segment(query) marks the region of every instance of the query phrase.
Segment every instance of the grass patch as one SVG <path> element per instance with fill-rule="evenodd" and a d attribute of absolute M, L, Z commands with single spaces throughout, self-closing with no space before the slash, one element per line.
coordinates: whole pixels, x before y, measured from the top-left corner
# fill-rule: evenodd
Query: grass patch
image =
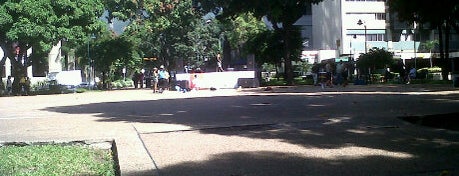
<path fill-rule="evenodd" d="M 8 146 L 0 147 L 0 175 L 31 176 L 66 175 L 83 175 L 106 176 L 110 176 L 115 175 L 114 165 L 114 161 L 110 150 L 96 149 L 83 146 L 73 145 L 63 145 L 47 144 L 45 145 Z"/>

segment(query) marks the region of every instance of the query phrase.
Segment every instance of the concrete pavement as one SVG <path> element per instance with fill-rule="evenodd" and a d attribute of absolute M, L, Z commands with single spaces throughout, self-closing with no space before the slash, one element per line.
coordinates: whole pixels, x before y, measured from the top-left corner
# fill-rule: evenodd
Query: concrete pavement
<path fill-rule="evenodd" d="M 21 97 L 0 97 L 0 141 L 65 141 L 95 139 L 115 139 L 117 145 L 120 165 L 122 175 L 340 175 L 438 175 L 443 172 L 455 175 L 459 174 L 459 139 L 457 131 L 425 127 L 411 124 L 401 120 L 397 117 L 452 113 L 459 113 L 459 90 L 443 85 L 376 85 L 356 86 L 352 85 L 345 88 L 328 88 L 324 90 L 311 86 L 287 87 L 276 87 L 271 91 L 264 91 L 260 88 L 237 90 L 200 91 L 187 93 L 167 92 L 163 94 L 152 94 L 150 90 L 125 90 L 76 94 Z"/>

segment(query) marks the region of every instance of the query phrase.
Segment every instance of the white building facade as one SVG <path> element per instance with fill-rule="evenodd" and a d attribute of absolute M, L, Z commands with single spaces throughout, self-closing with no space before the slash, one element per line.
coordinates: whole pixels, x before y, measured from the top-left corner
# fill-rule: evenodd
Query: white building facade
<path fill-rule="evenodd" d="M 357 59 L 360 54 L 367 52 L 372 48 L 383 48 L 394 53 L 395 56 L 403 59 L 420 58 L 427 58 L 431 56 L 427 53 L 419 53 L 420 37 L 414 37 L 417 30 L 413 30 L 413 26 L 404 25 L 394 25 L 395 18 L 391 17 L 385 0 L 326 0 L 316 5 L 312 5 L 306 12 L 304 16 L 297 21 L 295 25 L 302 26 L 303 30 L 302 34 L 305 41 L 303 57 L 308 58 L 311 63 L 312 53 L 316 53 L 315 62 L 331 58 L 324 58 L 318 53 L 323 50 L 329 51 L 334 49 L 335 53 L 335 58 L 342 56 L 350 56 Z M 428 38 L 434 38 L 433 32 Z M 428 40 L 425 36 L 423 40 Z"/>

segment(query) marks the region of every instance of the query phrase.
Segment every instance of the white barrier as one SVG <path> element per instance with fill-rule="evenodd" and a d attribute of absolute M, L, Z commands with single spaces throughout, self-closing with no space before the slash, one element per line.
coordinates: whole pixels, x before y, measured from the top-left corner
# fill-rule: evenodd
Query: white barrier
<path fill-rule="evenodd" d="M 78 85 L 82 83 L 82 81 L 81 70 L 70 70 L 72 71 L 67 71 L 53 72 L 49 73 L 48 77 L 49 77 L 50 80 L 56 80 L 58 84 L 65 85 Z"/>
<path fill-rule="evenodd" d="M 226 72 L 221 72 L 199 73 L 191 73 L 177 74 L 176 76 L 176 80 L 179 81 L 189 81 L 190 85 L 190 88 L 195 88 L 193 87 L 202 88 L 237 88 L 238 86 L 238 79 L 241 78 L 255 78 L 255 72 L 253 71 L 228 71 Z"/>

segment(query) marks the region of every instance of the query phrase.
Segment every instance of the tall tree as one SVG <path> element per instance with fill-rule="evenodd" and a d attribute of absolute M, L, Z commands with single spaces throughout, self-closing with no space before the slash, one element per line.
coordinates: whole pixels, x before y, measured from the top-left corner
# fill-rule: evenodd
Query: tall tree
<path fill-rule="evenodd" d="M 284 52 L 283 59 L 285 63 L 285 69 L 287 84 L 292 85 L 293 83 L 293 73 L 292 60 L 298 59 L 291 55 L 297 52 L 294 52 L 301 49 L 294 47 L 298 45 L 292 43 L 292 36 L 299 31 L 299 28 L 293 25 L 295 21 L 299 19 L 303 15 L 305 10 L 310 4 L 322 2 L 324 0 L 272 0 L 268 1 L 262 0 L 201 0 L 203 8 L 209 10 L 221 8 L 223 9 L 222 18 L 238 16 L 236 15 L 247 12 L 252 12 L 257 18 L 265 17 L 272 25 L 273 30 L 282 35 L 282 39 L 276 42 L 282 43 Z"/>
<path fill-rule="evenodd" d="M 429 60 L 430 64 L 430 67 L 433 67 L 432 57 L 432 53 L 431 55 L 433 49 L 435 49 L 435 47 L 439 44 L 438 40 L 431 40 L 427 41 L 422 45 L 425 49 L 429 51 L 430 56 Z"/>
<path fill-rule="evenodd" d="M 265 61 L 266 57 L 260 53 L 265 50 L 258 48 L 257 44 L 250 41 L 267 40 L 269 39 L 258 38 L 258 36 L 268 37 L 260 34 L 265 33 L 271 33 L 266 26 L 266 24 L 258 18 L 254 16 L 251 12 L 246 12 L 238 15 L 234 18 L 228 18 L 223 21 L 224 27 L 223 35 L 224 43 L 228 43 L 223 45 L 224 49 L 223 50 L 225 58 L 231 58 L 230 50 L 234 50 L 237 51 L 237 57 L 242 57 L 248 54 L 255 54 L 255 59 L 257 59 L 257 63 L 261 64 L 270 61 Z M 278 59 L 283 56 L 279 56 Z"/>
<path fill-rule="evenodd" d="M 110 13 L 109 18 L 115 17 L 124 20 L 129 20 L 130 24 L 126 28 L 124 35 L 139 39 L 139 46 L 142 51 L 144 56 L 157 58 L 157 63 L 169 66 L 174 66 L 177 60 L 190 58 L 194 58 L 196 35 L 189 34 L 205 28 L 201 16 L 193 11 L 191 0 L 140 0 L 122 1 L 118 0 L 110 3 L 108 8 Z"/>
<path fill-rule="evenodd" d="M 6 59 L 10 58 L 13 68 L 12 76 L 14 77 L 13 92 L 16 93 L 20 91 L 19 80 L 23 77 L 27 75 L 27 67 L 32 65 L 33 62 L 46 63 L 46 57 L 53 45 L 60 40 L 65 38 L 72 43 L 82 43 L 86 38 L 88 31 L 98 31 L 103 26 L 97 18 L 103 13 L 103 5 L 100 0 L 76 1 L 33 0 L 8 0 L 0 2 L 0 45 L 5 53 L 4 57 L 0 60 L 0 64 L 4 65 Z M 26 52 L 33 48 L 31 55 Z"/>
<path fill-rule="evenodd" d="M 189 57 L 186 62 L 190 63 L 192 67 L 200 68 L 201 67 L 206 67 L 210 63 L 216 63 L 216 59 L 209 59 L 215 57 L 221 50 L 219 44 L 219 37 L 222 33 L 221 29 L 222 25 L 219 21 L 214 19 L 212 20 L 209 19 L 207 20 L 200 18 L 196 18 L 191 25 L 195 28 L 187 33 L 188 40 L 190 41 L 190 46 L 189 50 L 192 57 Z"/>
<path fill-rule="evenodd" d="M 130 37 L 122 36 L 115 36 L 108 34 L 104 34 L 95 42 L 91 48 L 92 52 L 91 57 L 94 58 L 94 64 L 95 70 L 101 73 L 102 79 L 103 88 L 105 89 L 109 88 L 110 82 L 116 78 L 115 72 L 127 66 L 132 65 L 128 63 L 137 60 L 139 61 L 140 59 L 136 43 L 136 41 L 133 41 Z"/>
<path fill-rule="evenodd" d="M 215 32 L 218 23 L 216 22 L 209 24 L 202 18 L 201 14 L 195 12 L 191 0 L 164 0 L 153 3 L 146 9 L 152 15 L 147 19 L 152 22 L 153 28 L 152 35 L 156 36 L 159 46 L 158 53 L 155 53 L 164 65 L 172 67 L 176 67 L 177 61 L 182 60 L 192 62 L 199 62 L 200 58 L 196 57 L 196 52 L 203 53 L 202 49 L 207 42 L 207 39 L 214 38 L 210 31 Z M 201 42 L 198 50 L 198 39 Z M 205 46 L 209 49 L 213 47 L 210 46 Z"/>
<path fill-rule="evenodd" d="M 393 53 L 389 52 L 384 49 L 375 48 L 371 48 L 368 53 L 360 55 L 356 64 L 357 64 L 357 68 L 359 68 L 361 72 L 361 73 L 372 74 L 368 72 L 369 70 L 374 71 L 378 69 L 383 69 L 393 65 L 394 61 L 393 57 Z"/>

